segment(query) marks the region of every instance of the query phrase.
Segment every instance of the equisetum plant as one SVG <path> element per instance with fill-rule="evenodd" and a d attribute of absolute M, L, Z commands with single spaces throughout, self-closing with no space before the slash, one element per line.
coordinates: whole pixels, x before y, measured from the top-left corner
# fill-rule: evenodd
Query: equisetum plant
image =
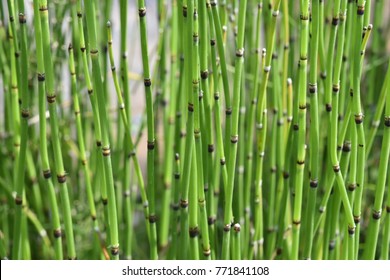
<path fill-rule="evenodd" d="M 0 0 L 0 200 L 0 255 L 2 259 L 134 259 L 253 260 L 268 259 L 287 260 L 310 259 L 326 260 L 389 259 L 390 235 L 390 2 L 382 0 L 300 0 L 201 0 L 115 1 L 83 0 L 61 1 L 31 0 Z"/>

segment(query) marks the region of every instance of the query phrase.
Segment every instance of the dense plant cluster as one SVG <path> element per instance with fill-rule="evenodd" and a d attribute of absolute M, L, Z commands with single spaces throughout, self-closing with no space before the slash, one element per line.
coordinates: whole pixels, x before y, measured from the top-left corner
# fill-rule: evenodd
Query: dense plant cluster
<path fill-rule="evenodd" d="M 389 157 L 390 151 L 390 131 L 389 2 L 382 0 L 300 0 L 161 0 L 155 1 L 97 0 L 48 1 L 44 0 L 1 0 L 0 27 L 0 200 L 0 254 L 2 259 L 323 259 L 389 259 L 390 225 Z M 133 113 L 142 106 L 142 116 Z M 151 18 L 156 24 L 150 28 Z"/>

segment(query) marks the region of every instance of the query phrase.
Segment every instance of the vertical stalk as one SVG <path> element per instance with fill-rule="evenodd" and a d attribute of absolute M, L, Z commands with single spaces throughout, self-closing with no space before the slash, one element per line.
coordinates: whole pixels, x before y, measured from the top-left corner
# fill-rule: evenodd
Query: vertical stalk
<path fill-rule="evenodd" d="M 42 47 L 44 67 L 44 72 L 41 77 L 46 80 L 46 93 L 50 116 L 50 122 L 52 137 L 54 152 L 54 157 L 56 173 L 58 182 L 60 185 L 60 193 L 63 211 L 65 226 L 65 230 L 67 245 L 68 259 L 76 259 L 76 255 L 74 239 L 72 216 L 71 215 L 71 208 L 66 179 L 66 173 L 64 167 L 63 159 L 59 135 L 58 120 L 56 104 L 56 98 L 54 74 L 50 42 L 49 16 L 47 2 L 46 0 L 39 0 L 39 14 L 41 22 L 42 34 Z"/>
<path fill-rule="evenodd" d="M 303 178 L 305 163 L 305 152 L 306 146 L 305 142 L 306 126 L 306 108 L 307 72 L 307 57 L 308 51 L 309 29 L 309 0 L 302 0 L 300 7 L 300 58 L 298 66 L 299 76 L 298 106 L 299 110 L 298 116 L 299 120 L 298 123 L 297 156 L 297 160 L 295 180 L 295 190 L 293 216 L 293 234 L 291 259 L 298 259 L 299 253 L 299 247 L 300 229 L 302 205 L 303 182 Z"/>
<path fill-rule="evenodd" d="M 386 106 L 384 120 L 384 133 L 381 150 L 379 168 L 378 179 L 375 192 L 375 199 L 374 204 L 372 208 L 372 217 L 370 221 L 368 231 L 369 233 L 367 243 L 366 241 L 367 246 L 364 252 L 364 258 L 373 260 L 375 257 L 376 250 L 378 238 L 381 214 L 386 182 L 386 175 L 388 171 L 388 166 L 390 150 L 390 87 L 388 86 L 386 90 Z M 387 76 L 386 84 L 390 80 Z M 390 69 L 390 63 L 388 67 Z"/>
<path fill-rule="evenodd" d="M 316 200 L 319 177 L 319 118 L 318 103 L 317 80 L 317 76 L 318 68 L 317 64 L 318 50 L 319 26 L 319 0 L 313 0 L 312 2 L 311 19 L 312 17 L 311 26 L 310 49 L 310 68 L 308 89 L 310 94 L 310 129 L 309 133 L 310 149 L 310 161 L 309 165 L 310 173 L 310 187 L 308 199 L 307 218 L 307 222 L 306 229 L 307 231 L 305 248 L 303 258 L 306 259 L 311 259 L 312 246 L 313 242 L 313 228 Z"/>
<path fill-rule="evenodd" d="M 147 174 L 148 180 L 147 185 L 147 189 L 149 193 L 150 209 L 149 218 L 151 239 L 150 250 L 150 255 L 151 259 L 158 259 L 157 244 L 156 219 L 155 200 L 155 193 L 154 162 L 155 154 L 154 150 L 155 146 L 154 117 L 153 111 L 151 82 L 149 66 L 148 49 L 146 22 L 146 8 L 144 0 L 138 0 L 138 4 L 140 23 L 140 31 L 142 55 L 143 71 L 145 91 L 147 114 L 147 146 L 148 150 L 147 155 Z"/>
<path fill-rule="evenodd" d="M 354 30 L 355 34 L 354 39 L 355 40 L 353 58 L 353 75 L 351 84 L 353 89 L 352 111 L 354 115 L 358 146 L 357 151 L 357 183 L 356 196 L 353 207 L 353 213 L 356 225 L 355 255 L 357 256 L 359 249 L 360 228 L 361 208 L 365 171 L 365 139 L 363 123 L 363 118 L 364 120 L 361 104 L 360 87 L 362 64 L 360 63 L 362 54 L 360 49 L 362 38 L 364 8 L 364 0 L 358 0 L 355 7 L 356 15 L 354 23 Z"/>
<path fill-rule="evenodd" d="M 50 207 L 52 215 L 52 231 L 54 239 L 55 258 L 59 260 L 63 259 L 62 234 L 57 201 L 56 195 L 51 175 L 51 170 L 49 162 L 46 133 L 46 116 L 45 93 L 43 53 L 42 43 L 41 24 L 39 17 L 39 8 L 38 1 L 34 1 L 34 24 L 36 45 L 37 67 L 38 93 L 39 120 L 40 140 L 40 146 L 39 148 L 45 186 L 48 192 Z"/>
<path fill-rule="evenodd" d="M 21 139 L 18 160 L 17 158 L 16 169 L 17 170 L 15 184 L 15 199 L 16 213 L 14 223 L 14 227 L 15 243 L 13 249 L 13 259 L 21 259 L 22 255 L 22 241 L 23 243 L 21 227 L 23 219 L 23 215 L 22 209 L 24 194 L 24 180 L 25 176 L 28 132 L 28 120 L 30 116 L 30 100 L 28 90 L 28 63 L 26 23 L 26 17 L 24 13 L 24 2 L 19 0 L 19 22 L 21 26 L 20 33 L 21 31 L 21 57 L 20 72 L 18 72 L 18 84 L 20 95 L 19 97 L 21 122 L 20 139 Z M 16 36 L 15 32 L 12 36 Z"/>
<path fill-rule="evenodd" d="M 242 78 L 241 78 L 244 61 L 244 34 L 247 0 L 242 0 L 240 3 L 238 19 L 238 28 L 236 52 L 235 69 L 234 84 L 233 91 L 232 122 L 230 139 L 229 150 L 230 150 L 228 158 L 228 184 L 225 189 L 224 221 L 224 230 L 222 250 L 222 259 L 229 259 L 230 251 L 230 233 L 231 223 L 233 220 L 232 205 L 234 185 L 235 172 L 237 152 L 238 131 L 240 100 L 241 86 Z"/>
<path fill-rule="evenodd" d="M 99 53 L 97 45 L 96 23 L 95 12 L 95 7 L 91 0 L 87 0 L 84 2 L 85 6 L 85 12 L 87 20 L 87 27 L 90 46 L 90 52 L 92 63 L 93 82 L 95 90 L 96 90 L 102 136 L 102 149 L 104 173 L 106 182 L 107 194 L 108 226 L 109 225 L 111 255 L 113 259 L 119 259 L 119 254 L 118 222 L 117 217 L 116 198 L 115 194 L 112 170 L 109 133 L 109 125 L 106 108 L 106 104 L 103 89 L 103 83 L 101 77 L 101 71 L 99 59 Z"/>

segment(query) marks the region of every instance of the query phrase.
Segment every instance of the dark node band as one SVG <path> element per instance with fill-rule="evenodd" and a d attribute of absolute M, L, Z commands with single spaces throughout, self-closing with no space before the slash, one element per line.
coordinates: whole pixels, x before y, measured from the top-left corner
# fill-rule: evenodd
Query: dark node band
<path fill-rule="evenodd" d="M 360 222 L 360 218 L 361 220 L 360 216 L 361 215 L 357 216 L 354 216 L 354 220 L 355 224 L 359 224 Z"/>
<path fill-rule="evenodd" d="M 333 240 L 329 242 L 329 251 L 330 251 L 334 250 L 336 245 L 334 240 Z"/>
<path fill-rule="evenodd" d="M 62 237 L 62 231 L 59 227 L 59 229 L 55 229 L 53 232 L 54 238 L 58 238 Z"/>
<path fill-rule="evenodd" d="M 190 103 L 188 103 L 188 110 L 189 112 L 193 112 L 194 110 L 194 104 Z"/>
<path fill-rule="evenodd" d="M 207 79 L 209 74 L 208 70 L 207 69 L 203 71 L 201 71 L 201 78 L 203 79 Z"/>
<path fill-rule="evenodd" d="M 310 187 L 312 188 L 316 188 L 318 185 L 318 180 L 316 179 L 312 180 L 311 178 L 310 183 Z"/>
<path fill-rule="evenodd" d="M 381 217 L 381 211 L 380 210 L 378 211 L 374 210 L 372 216 L 373 219 L 375 220 L 379 220 Z"/>
<path fill-rule="evenodd" d="M 188 206 L 188 201 L 186 200 L 181 199 L 180 202 L 180 207 L 183 208 L 187 208 Z"/>
<path fill-rule="evenodd" d="M 306 104 L 299 104 L 299 109 L 302 110 L 306 110 Z"/>
<path fill-rule="evenodd" d="M 223 229 L 225 233 L 226 232 L 229 232 L 231 228 L 231 226 L 232 225 L 228 224 L 226 225 L 225 225 Z"/>
<path fill-rule="evenodd" d="M 143 17 L 146 16 L 146 7 L 142 7 L 144 8 L 140 8 L 138 11 L 139 15 L 139 17 Z"/>
<path fill-rule="evenodd" d="M 386 206 L 386 212 L 389 213 L 390 213 L 390 206 Z"/>
<path fill-rule="evenodd" d="M 91 49 L 90 52 L 91 55 L 97 55 L 98 53 L 98 49 Z"/>
<path fill-rule="evenodd" d="M 119 247 L 117 246 L 111 248 L 111 253 L 113 256 L 117 256 L 119 253 Z"/>
<path fill-rule="evenodd" d="M 236 56 L 239 57 L 243 57 L 244 55 L 244 49 L 242 48 L 237 50 L 236 51 Z"/>
<path fill-rule="evenodd" d="M 295 220 L 293 220 L 293 224 L 298 226 L 298 225 L 302 224 L 301 223 L 300 219 L 299 221 Z"/>
<path fill-rule="evenodd" d="M 306 162 L 303 160 L 297 160 L 297 164 L 300 165 L 302 165 Z"/>
<path fill-rule="evenodd" d="M 15 200 L 15 204 L 18 205 L 22 205 L 23 201 L 23 199 L 18 196 L 16 196 L 14 200 Z"/>
<path fill-rule="evenodd" d="M 225 112 L 227 116 L 228 115 L 231 115 L 232 113 L 232 108 L 227 108 Z"/>
<path fill-rule="evenodd" d="M 348 231 L 349 235 L 354 235 L 355 233 L 355 227 L 352 227 L 348 226 Z"/>
<path fill-rule="evenodd" d="M 128 155 L 128 158 L 134 157 L 136 154 L 134 150 L 132 151 L 130 151 Z"/>
<path fill-rule="evenodd" d="M 205 250 L 203 250 L 203 254 L 205 257 L 209 257 L 211 254 L 211 250 L 209 249 Z"/>
<path fill-rule="evenodd" d="M 51 171 L 49 170 L 44 170 L 43 173 L 44 178 L 47 179 L 51 178 Z"/>
<path fill-rule="evenodd" d="M 107 205 L 108 203 L 108 199 L 106 198 L 102 198 L 102 203 L 103 205 Z"/>
<path fill-rule="evenodd" d="M 363 122 L 363 115 L 361 114 L 357 114 L 359 115 L 355 115 L 355 123 L 358 124 L 362 124 Z"/>
<path fill-rule="evenodd" d="M 332 105 L 331 104 L 327 104 L 325 105 L 326 109 L 327 112 L 331 112 L 332 110 Z"/>
<path fill-rule="evenodd" d="M 58 183 L 62 184 L 66 182 L 66 175 L 64 174 L 62 175 L 57 175 L 57 179 Z"/>
<path fill-rule="evenodd" d="M 219 94 L 217 93 L 215 95 L 214 93 L 214 98 L 217 102 L 219 99 Z"/>
<path fill-rule="evenodd" d="M 221 165 L 225 165 L 226 163 L 225 159 L 223 157 L 221 160 L 220 158 L 220 163 Z"/>
<path fill-rule="evenodd" d="M 333 26 L 337 26 L 339 21 L 339 18 L 333 18 L 332 20 L 332 24 Z"/>
<path fill-rule="evenodd" d="M 364 6 L 358 6 L 357 11 L 357 15 L 360 16 L 364 15 Z"/>
<path fill-rule="evenodd" d="M 152 141 L 147 141 L 147 149 L 149 150 L 153 150 L 155 147 L 155 141 L 154 140 Z"/>
<path fill-rule="evenodd" d="M 354 191 L 356 188 L 356 184 L 352 183 L 348 185 L 348 190 L 350 191 Z"/>
<path fill-rule="evenodd" d="M 39 6 L 39 11 L 43 12 L 48 10 L 47 6 L 41 6 L 40 8 Z"/>
<path fill-rule="evenodd" d="M 213 46 L 215 46 L 216 42 L 216 40 L 215 39 L 211 39 L 210 41 L 210 45 Z"/>
<path fill-rule="evenodd" d="M 283 173 L 283 177 L 284 179 L 288 179 L 290 175 L 289 176 L 289 172 L 285 171 Z"/>
<path fill-rule="evenodd" d="M 99 148 L 102 144 L 102 142 L 100 141 L 96 141 L 97 148 L 98 146 Z"/>
<path fill-rule="evenodd" d="M 339 165 L 335 165 L 334 167 L 333 165 L 333 170 L 336 174 L 337 173 L 340 171 L 340 166 Z"/>
<path fill-rule="evenodd" d="M 102 151 L 103 156 L 108 157 L 106 156 L 110 156 L 110 148 L 108 147 L 104 147 L 103 146 Z"/>
<path fill-rule="evenodd" d="M 326 72 L 321 72 L 320 75 L 321 80 L 322 79 L 326 79 L 327 76 Z"/>
<path fill-rule="evenodd" d="M 339 85 L 334 85 L 332 86 L 332 90 L 334 93 L 338 93 L 340 88 Z"/>
<path fill-rule="evenodd" d="M 97 218 L 96 215 L 91 215 L 92 222 L 93 220 L 94 222 Z"/>
<path fill-rule="evenodd" d="M 233 227 L 233 230 L 237 233 L 239 233 L 241 229 L 240 225 L 239 224 L 235 224 Z"/>
<path fill-rule="evenodd" d="M 294 123 L 293 128 L 295 131 L 299 130 L 299 125 L 297 124 L 295 124 Z"/>
<path fill-rule="evenodd" d="M 194 238 L 198 236 L 199 235 L 199 231 L 198 227 L 193 227 L 195 228 L 190 228 L 189 230 L 189 234 L 191 238 Z"/>
<path fill-rule="evenodd" d="M 177 211 L 180 209 L 180 205 L 178 204 L 172 204 L 171 206 L 172 210 Z"/>
<path fill-rule="evenodd" d="M 47 96 L 47 102 L 50 103 L 54 103 L 56 100 L 56 95 L 49 95 L 51 96 Z"/>
<path fill-rule="evenodd" d="M 236 144 L 238 141 L 238 135 L 235 135 L 231 136 L 231 143 Z"/>
<path fill-rule="evenodd" d="M 181 158 L 180 157 L 179 153 L 175 153 L 175 157 L 174 155 L 176 161 L 177 161 Z"/>
<path fill-rule="evenodd" d="M 21 114 L 22 118 L 29 118 L 30 114 L 30 111 L 27 109 L 22 109 Z"/>
<path fill-rule="evenodd" d="M 187 17 L 187 6 L 183 6 L 182 10 L 184 18 L 185 17 Z"/>
<path fill-rule="evenodd" d="M 302 61 L 306 61 L 307 60 L 307 56 L 300 56 L 300 60 Z"/>
<path fill-rule="evenodd" d="M 272 166 L 270 169 L 271 174 L 272 173 L 276 173 L 277 171 L 277 170 L 276 166 Z"/>
<path fill-rule="evenodd" d="M 77 17 L 82 18 L 82 13 L 81 12 L 77 12 Z"/>
<path fill-rule="evenodd" d="M 15 52 L 15 56 L 17 59 L 20 55 L 20 52 Z"/>
<path fill-rule="evenodd" d="M 150 87 L 151 85 L 152 84 L 150 79 L 149 78 L 145 78 L 147 79 L 144 79 L 144 83 L 145 87 Z"/>
<path fill-rule="evenodd" d="M 309 93 L 313 94 L 317 92 L 317 86 L 318 85 L 314 84 L 309 83 L 308 87 L 309 89 Z"/>
<path fill-rule="evenodd" d="M 128 190 L 124 192 L 123 191 L 123 195 L 125 198 L 130 197 L 131 194 L 129 190 Z"/>
<path fill-rule="evenodd" d="M 390 127 L 390 116 L 385 116 L 384 121 L 384 123 L 386 127 Z"/>
<path fill-rule="evenodd" d="M 216 222 L 216 218 L 211 216 L 209 217 L 208 218 L 208 225 L 212 225 Z"/>
<path fill-rule="evenodd" d="M 157 216 L 155 215 L 149 215 L 148 219 L 149 221 L 149 223 L 156 223 L 157 219 Z"/>
<path fill-rule="evenodd" d="M 82 159 L 84 160 L 81 160 L 82 165 L 85 166 L 87 164 L 87 160 L 86 159 Z"/>
<path fill-rule="evenodd" d="M 210 153 L 214 152 L 214 145 L 213 144 L 209 144 L 208 147 L 208 152 Z"/>
<path fill-rule="evenodd" d="M 343 144 L 342 151 L 345 152 L 350 152 L 351 150 L 351 144 L 350 142 L 346 142 Z"/>
<path fill-rule="evenodd" d="M 300 18 L 302 20 L 308 20 L 309 19 L 308 15 L 302 15 L 301 13 Z"/>
<path fill-rule="evenodd" d="M 84 47 L 80 47 L 81 52 L 85 52 L 86 50 L 86 48 Z"/>
<path fill-rule="evenodd" d="M 25 24 L 26 22 L 26 16 L 22 13 L 20 13 L 19 16 L 19 23 L 21 24 Z"/>

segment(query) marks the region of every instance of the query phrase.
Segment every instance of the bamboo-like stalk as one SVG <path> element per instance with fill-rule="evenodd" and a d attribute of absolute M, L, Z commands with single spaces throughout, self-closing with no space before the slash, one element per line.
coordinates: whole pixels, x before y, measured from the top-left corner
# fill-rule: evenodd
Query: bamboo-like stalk
<path fill-rule="evenodd" d="M 375 199 L 374 204 L 372 208 L 372 214 L 368 230 L 369 233 L 367 242 L 367 246 L 364 252 L 364 258 L 369 259 L 374 259 L 376 251 L 379 231 L 380 221 L 381 216 L 382 212 L 382 207 L 385 189 L 386 181 L 386 175 L 388 171 L 388 166 L 390 151 L 390 88 L 387 86 L 386 93 L 386 106 L 384 120 L 384 133 L 382 143 L 381 153 L 380 158 L 378 178 L 377 184 L 375 192 Z M 388 85 L 389 78 L 387 76 L 386 82 Z M 390 64 L 388 64 L 388 68 L 390 68 Z"/>
<path fill-rule="evenodd" d="M 19 92 L 21 124 L 20 131 L 20 146 L 16 169 L 15 192 L 15 198 L 16 214 L 14 222 L 14 233 L 16 237 L 13 249 L 13 259 L 22 259 L 22 229 L 21 229 L 23 217 L 22 206 L 25 202 L 23 202 L 24 194 L 24 180 L 25 176 L 28 132 L 28 119 L 30 116 L 30 99 L 28 89 L 28 63 L 27 59 L 28 55 L 27 50 L 27 42 L 26 19 L 24 5 L 24 1 L 19 1 L 19 22 L 21 26 L 21 41 L 20 39 L 21 47 L 20 72 L 18 72 L 18 84 Z M 15 83 L 11 86 L 14 87 Z"/>
<path fill-rule="evenodd" d="M 310 48 L 310 62 L 309 83 L 308 88 L 310 95 L 310 129 L 309 133 L 310 143 L 310 161 L 309 165 L 310 171 L 310 187 L 308 199 L 307 218 L 306 229 L 307 233 L 306 237 L 307 241 L 305 245 L 303 259 L 311 259 L 312 246 L 313 242 L 313 230 L 314 216 L 319 178 L 319 119 L 318 102 L 317 79 L 317 59 L 318 55 L 319 21 L 319 1 L 313 0 L 312 2 L 311 19 L 312 17 L 311 25 Z"/>
<path fill-rule="evenodd" d="M 224 220 L 224 232 L 222 244 L 222 259 L 229 259 L 230 251 L 230 235 L 231 223 L 233 220 L 232 206 L 234 185 L 235 171 L 237 153 L 238 131 L 240 98 L 241 90 L 242 72 L 244 61 L 244 39 L 245 35 L 244 30 L 245 25 L 247 0 L 242 0 L 240 3 L 238 21 L 238 28 L 237 41 L 235 65 L 235 71 L 233 93 L 232 116 L 232 122 L 230 139 L 229 150 L 230 150 L 228 158 L 228 184 L 225 189 Z"/>
<path fill-rule="evenodd" d="M 109 126 L 105 104 L 105 99 L 103 91 L 103 86 L 101 76 L 101 72 L 98 53 L 96 27 L 96 20 L 94 16 L 95 12 L 95 8 L 91 0 L 85 2 L 85 11 L 87 22 L 87 27 L 89 38 L 90 47 L 89 51 L 91 56 L 92 64 L 93 81 L 95 92 L 96 90 L 102 136 L 102 150 L 104 171 L 105 181 L 107 189 L 107 200 L 108 220 L 110 236 L 110 249 L 112 258 L 117 259 L 119 258 L 119 250 L 118 227 L 117 217 L 116 200 L 112 170 L 109 134 Z"/>
<path fill-rule="evenodd" d="M 142 57 L 145 91 L 147 114 L 147 127 L 148 135 L 147 146 L 148 150 L 147 157 L 147 167 L 148 176 L 147 189 L 149 193 L 148 197 L 150 204 L 150 208 L 149 217 L 151 242 L 150 247 L 150 253 L 151 259 L 158 259 L 157 244 L 156 221 L 155 198 L 154 160 L 155 154 L 154 150 L 155 146 L 154 117 L 153 112 L 151 82 L 150 76 L 148 52 L 148 47 L 146 29 L 146 8 L 144 0 L 139 0 L 138 4 L 140 23 L 140 30 Z"/>
<path fill-rule="evenodd" d="M 85 186 L 87 194 L 88 205 L 90 210 L 90 215 L 93 223 L 93 227 L 96 234 L 99 239 L 99 227 L 94 199 L 94 196 L 91 182 L 90 173 L 90 169 L 87 157 L 84 138 L 83 133 L 83 128 L 82 124 L 80 107 L 77 88 L 76 73 L 74 58 L 73 46 L 70 44 L 68 48 L 69 56 L 69 69 L 71 77 L 71 88 L 73 101 L 73 105 L 76 122 L 78 143 L 80 154 L 80 161 L 83 167 L 84 176 L 85 182 Z"/>
<path fill-rule="evenodd" d="M 361 54 L 360 50 L 361 40 L 361 35 L 363 27 L 364 1 L 360 0 L 356 4 L 354 10 L 356 14 L 354 22 L 354 37 L 353 68 L 353 75 L 351 85 L 352 83 L 353 92 L 352 105 L 353 109 L 352 111 L 354 115 L 357 139 L 357 173 L 356 180 L 357 184 L 356 195 L 353 207 L 353 213 L 356 225 L 355 255 L 355 260 L 357 255 L 359 247 L 360 230 L 361 206 L 363 192 L 365 173 L 364 171 L 365 167 L 365 138 L 363 124 L 363 114 L 361 105 L 360 84 L 362 66 L 360 60 Z"/>
<path fill-rule="evenodd" d="M 309 1 L 301 1 L 300 10 L 301 14 L 300 19 L 301 20 L 300 29 L 301 36 L 300 39 L 300 60 L 298 65 L 299 75 L 299 81 L 298 104 L 299 112 L 297 148 L 297 162 L 295 180 L 295 184 L 293 218 L 293 234 L 291 258 L 296 260 L 299 256 L 299 245 L 300 229 L 302 205 L 303 179 L 303 176 L 305 164 L 306 146 L 305 142 L 306 124 L 306 91 L 307 87 L 306 83 L 307 79 L 307 59 L 308 51 L 309 29 L 308 23 L 309 19 Z"/>
<path fill-rule="evenodd" d="M 253 85 L 250 97 L 250 105 L 247 120 L 247 129 L 246 139 L 253 139 L 254 134 L 255 122 L 256 105 L 258 101 L 257 99 L 257 95 L 259 88 L 259 71 L 261 66 L 260 62 L 261 56 L 260 44 L 261 26 L 261 18 L 263 7 L 263 2 L 260 0 L 257 3 L 257 9 L 255 41 L 255 50 L 256 58 L 254 64 L 254 78 Z M 243 229 L 243 233 L 241 233 L 241 238 L 244 239 L 244 244 L 249 244 L 250 226 L 250 201 L 251 187 L 253 184 L 253 145 L 246 145 L 246 151 L 245 149 L 246 159 L 246 163 L 245 167 L 246 173 L 244 189 L 244 218 L 245 220 Z M 255 223 L 257 223 L 259 219 L 255 219 Z M 248 248 L 245 245 L 244 248 Z M 245 252 L 244 255 L 248 255 Z"/>
<path fill-rule="evenodd" d="M 225 112 L 226 116 L 225 133 L 225 140 L 224 144 L 227 148 L 228 144 L 228 140 L 230 136 L 232 107 L 231 100 L 229 85 L 226 57 L 225 56 L 224 39 L 223 28 L 226 15 L 224 11 L 225 6 L 222 0 L 219 11 L 217 4 L 218 5 L 216 0 L 211 0 L 210 2 L 211 6 L 213 23 L 215 31 L 216 39 L 216 43 L 220 62 L 221 70 L 223 85 L 223 89 L 225 101 Z M 226 158 L 229 159 L 229 149 L 226 149 Z"/>
<path fill-rule="evenodd" d="M 46 114 L 45 97 L 44 68 L 42 46 L 41 24 L 39 16 L 34 16 L 35 39 L 37 45 L 36 49 L 37 61 L 37 69 L 38 91 L 39 118 L 40 136 L 40 155 L 45 185 L 48 191 L 50 206 L 52 213 L 52 232 L 54 239 L 55 258 L 59 260 L 63 259 L 62 234 L 57 200 L 53 183 L 51 176 L 51 170 L 48 155 L 46 133 Z M 39 15 L 39 8 L 38 1 L 34 1 L 34 14 Z"/>
<path fill-rule="evenodd" d="M 275 40 L 276 27 L 276 23 L 279 12 L 280 0 L 276 0 L 271 6 L 272 10 L 272 15 L 270 19 L 270 29 L 267 35 L 267 46 L 265 56 L 262 67 L 263 71 L 260 89 L 257 97 L 256 120 L 257 155 L 257 165 L 255 169 L 255 188 L 256 198 L 255 200 L 256 204 L 262 200 L 261 196 L 263 181 L 263 176 L 262 172 L 265 153 L 265 148 L 267 128 L 267 88 L 271 67 L 271 63 Z M 256 241 L 258 241 L 259 251 L 262 252 L 263 241 L 261 227 L 257 227 L 255 230 Z M 258 208 L 261 213 L 256 214 L 260 219 L 258 223 L 262 223 L 262 209 Z"/>
<path fill-rule="evenodd" d="M 65 226 L 65 230 L 67 245 L 67 254 L 69 259 L 76 259 L 76 253 L 74 241 L 73 225 L 71 213 L 71 205 L 70 205 L 68 189 L 66 181 L 66 175 L 63 160 L 59 135 L 58 120 L 56 105 L 56 99 L 54 72 L 52 60 L 50 43 L 49 18 L 48 8 L 46 0 L 39 0 L 39 16 L 41 21 L 42 37 L 42 47 L 44 68 L 45 72 L 41 76 L 45 79 L 47 100 L 50 114 L 50 123 L 53 143 L 56 174 L 58 182 L 60 185 L 60 192 Z"/>

